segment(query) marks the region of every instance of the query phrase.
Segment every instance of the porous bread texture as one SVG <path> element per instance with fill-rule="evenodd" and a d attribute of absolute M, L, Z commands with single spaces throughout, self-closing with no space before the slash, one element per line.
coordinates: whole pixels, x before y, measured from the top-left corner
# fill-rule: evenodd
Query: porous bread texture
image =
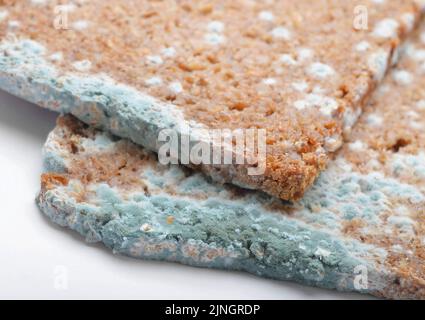
<path fill-rule="evenodd" d="M 62 3 L 54 0 L 39 2 L 21 0 L 4 2 L 0 10 L 0 88 L 54 110 L 71 113 L 83 121 L 133 141 L 153 151 L 158 151 L 158 132 L 162 129 L 175 129 L 180 135 L 186 128 L 267 129 L 267 153 L 265 174 L 252 176 L 247 173 L 247 165 L 202 165 L 197 167 L 217 181 L 263 191 L 286 200 L 299 199 L 325 167 L 331 154 L 341 146 L 343 133 L 348 133 L 360 114 L 363 104 L 397 56 L 400 43 L 414 28 L 423 8 L 423 2 L 414 0 L 368 1 L 305 0 L 295 1 L 256 2 L 243 0 L 187 1 L 71 1 L 58 9 L 57 5 Z M 359 6 L 367 10 L 368 28 L 359 30 L 353 25 Z M 58 30 L 57 21 L 59 13 L 66 13 L 68 28 Z"/>

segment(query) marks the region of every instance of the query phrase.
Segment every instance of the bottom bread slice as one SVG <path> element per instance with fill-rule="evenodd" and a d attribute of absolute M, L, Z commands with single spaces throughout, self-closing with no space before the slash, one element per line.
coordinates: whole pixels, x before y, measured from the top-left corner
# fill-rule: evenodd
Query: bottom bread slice
<path fill-rule="evenodd" d="M 355 291 L 391 298 L 425 298 L 425 32 L 423 27 L 414 39 L 405 46 L 404 58 L 380 87 L 343 148 L 311 189 L 299 203 L 285 202 L 260 193 L 212 183 L 200 174 L 178 166 L 163 167 L 152 154 L 128 141 L 88 127 L 70 116 L 61 117 L 44 147 L 45 172 L 42 177 L 42 186 L 37 202 L 44 213 L 55 222 L 79 232 L 90 242 L 102 242 L 116 252 L 138 258 L 173 261 L 195 266 L 247 271 L 265 277 L 295 281 L 310 285 L 348 291 Z"/>
<path fill-rule="evenodd" d="M 57 127 L 50 135 L 44 150 L 46 171 L 42 178 L 42 186 L 38 201 L 39 206 L 48 217 L 59 225 L 68 227 L 80 233 L 90 242 L 102 242 L 117 253 L 139 258 L 172 261 L 197 266 L 247 271 L 261 276 L 295 281 L 310 285 L 341 290 L 362 292 L 392 298 L 425 298 L 422 256 L 416 251 L 407 251 L 404 246 L 408 241 L 416 242 L 422 236 L 410 230 L 412 221 L 405 212 L 391 215 L 389 210 L 400 211 L 403 203 L 415 203 L 418 207 L 423 205 L 424 197 L 415 187 L 377 173 L 361 174 L 352 170 L 347 162 L 339 158 L 321 178 L 300 204 L 290 204 L 260 193 L 241 190 L 235 187 L 216 185 L 207 181 L 202 175 L 177 166 L 165 167 L 159 164 L 155 156 L 126 140 L 119 140 L 105 133 L 88 127 L 71 116 L 59 118 Z M 385 211 L 390 215 L 387 219 L 382 219 Z"/>

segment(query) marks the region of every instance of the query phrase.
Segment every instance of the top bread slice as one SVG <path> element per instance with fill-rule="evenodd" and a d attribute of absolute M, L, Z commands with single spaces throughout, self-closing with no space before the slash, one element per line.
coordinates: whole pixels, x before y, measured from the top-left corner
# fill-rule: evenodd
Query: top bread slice
<path fill-rule="evenodd" d="M 264 170 L 257 174 L 249 174 L 249 168 L 261 165 L 257 161 L 227 164 L 187 163 L 205 172 L 215 180 L 252 189 L 259 189 L 285 200 L 298 200 L 325 167 L 331 154 L 341 146 L 344 133 L 348 133 L 360 114 L 365 101 L 398 56 L 397 51 L 401 41 L 413 30 L 421 14 L 423 3 L 417 0 L 365 1 L 310 0 L 254 1 L 247 0 L 183 1 L 120 1 L 116 0 L 70 1 L 65 5 L 60 1 L 3 1 L 0 10 L 0 87 L 8 91 L 51 109 L 72 114 L 81 120 L 133 141 L 151 150 L 158 151 L 162 145 L 157 137 L 163 129 L 173 129 L 180 137 L 190 130 L 194 142 L 207 142 L 212 149 L 216 144 L 197 131 L 201 129 L 219 129 L 232 130 L 263 129 L 267 130 Z M 243 150 L 242 155 L 245 161 L 248 150 Z M 232 159 L 239 155 L 232 149 Z M 233 139 L 227 146 L 233 147 Z"/>

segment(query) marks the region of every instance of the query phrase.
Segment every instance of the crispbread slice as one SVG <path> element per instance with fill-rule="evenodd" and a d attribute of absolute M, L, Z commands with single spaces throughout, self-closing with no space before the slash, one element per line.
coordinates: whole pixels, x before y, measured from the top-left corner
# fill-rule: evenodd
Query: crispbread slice
<path fill-rule="evenodd" d="M 37 201 L 42 211 L 55 223 L 79 232 L 89 242 L 102 242 L 116 253 L 138 258 L 178 262 L 194 266 L 246 271 L 257 275 L 276 279 L 297 281 L 304 284 L 345 291 L 357 291 L 390 298 L 425 298 L 423 248 L 423 232 L 424 194 L 417 187 L 377 172 L 362 174 L 343 158 L 335 162 L 306 195 L 301 204 L 294 206 L 263 194 L 209 183 L 202 175 L 177 166 L 165 167 L 159 164 L 154 155 L 126 140 L 120 140 L 102 132 L 87 127 L 77 120 L 69 116 L 59 119 L 57 128 L 52 132 L 45 147 L 46 172 L 42 177 L 42 189 Z"/>
<path fill-rule="evenodd" d="M 197 167 L 218 181 L 231 183 L 251 189 L 259 189 L 283 199 L 299 199 L 326 165 L 329 157 L 341 145 L 343 132 L 349 132 L 361 112 L 363 103 L 397 57 L 396 50 L 404 37 L 412 31 L 420 15 L 423 1 L 416 0 L 366 1 L 309 0 L 253 1 L 249 0 L 181 1 L 114 0 L 70 1 L 65 5 L 59 1 L 2 1 L 0 16 L 0 88 L 52 109 L 72 114 L 87 123 L 110 131 L 154 151 L 159 150 L 158 134 L 163 129 L 173 129 L 180 135 L 195 129 L 267 129 L 267 149 L 265 173 L 249 175 L 250 164 L 240 163 L 211 165 L 204 162 Z M 205 138 L 194 133 L 195 142 Z"/>
<path fill-rule="evenodd" d="M 390 298 L 425 298 L 425 39 L 425 25 L 415 39 L 405 46 L 405 56 L 376 93 L 352 134 L 350 142 L 345 145 L 311 189 L 299 203 L 285 202 L 261 193 L 209 183 L 203 175 L 178 166 L 161 166 L 155 156 L 127 140 L 117 138 L 89 127 L 70 116 L 59 119 L 58 126 L 50 135 L 44 149 L 46 173 L 42 176 L 42 188 L 38 200 L 39 206 L 47 216 L 57 223 L 77 231 L 89 241 L 101 241 L 116 252 L 138 258 L 174 261 L 196 266 L 243 270 L 265 277 L 302 282 L 306 284 L 341 290 L 352 290 Z"/>

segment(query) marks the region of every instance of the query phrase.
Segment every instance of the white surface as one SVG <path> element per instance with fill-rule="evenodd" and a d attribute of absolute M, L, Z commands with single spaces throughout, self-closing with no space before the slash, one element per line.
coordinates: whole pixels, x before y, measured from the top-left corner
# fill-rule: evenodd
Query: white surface
<path fill-rule="evenodd" d="M 33 200 L 39 188 L 39 176 L 41 172 L 41 148 L 49 131 L 54 127 L 56 114 L 42 109 L 0 91 L 0 213 L 1 217 L 0 232 L 0 299 L 17 298 L 60 298 L 93 298 L 188 299 L 325 299 L 366 298 L 356 294 L 346 294 L 306 287 L 292 283 L 268 280 L 243 273 L 201 269 L 163 262 L 141 261 L 114 255 L 100 245 L 86 245 L 78 235 L 54 225 L 42 216 Z"/>

